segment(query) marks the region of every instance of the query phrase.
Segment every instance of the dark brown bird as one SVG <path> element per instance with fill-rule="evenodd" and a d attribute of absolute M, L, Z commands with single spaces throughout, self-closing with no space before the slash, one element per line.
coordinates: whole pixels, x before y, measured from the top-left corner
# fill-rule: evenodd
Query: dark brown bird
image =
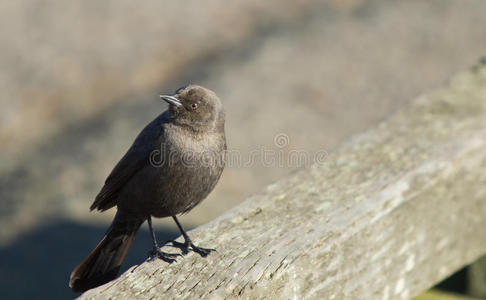
<path fill-rule="evenodd" d="M 169 241 L 175 246 L 181 249 L 183 254 L 191 250 L 205 257 L 213 250 L 195 246 L 177 219 L 176 215 L 188 212 L 204 199 L 213 189 L 219 179 L 224 168 L 224 155 L 226 148 L 224 128 L 224 114 L 222 104 L 214 92 L 200 86 L 191 85 L 178 89 L 174 95 L 161 95 L 162 99 L 169 103 L 169 109 L 161 114 L 141 131 L 128 151 L 111 172 L 90 208 L 104 211 L 116 206 L 118 211 L 111 225 L 98 245 L 73 271 L 70 278 L 70 286 L 74 292 L 82 292 L 110 281 L 115 278 L 140 226 L 147 219 L 154 247 L 150 253 L 151 257 L 158 257 L 168 262 L 174 261 L 173 254 L 162 252 L 158 246 L 152 226 L 151 217 L 162 218 L 172 216 L 184 238 L 184 243 Z"/>

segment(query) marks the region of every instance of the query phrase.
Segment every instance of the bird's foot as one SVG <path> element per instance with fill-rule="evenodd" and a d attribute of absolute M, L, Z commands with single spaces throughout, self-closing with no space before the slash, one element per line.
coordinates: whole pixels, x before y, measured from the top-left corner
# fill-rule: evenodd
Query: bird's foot
<path fill-rule="evenodd" d="M 179 248 L 182 252 L 183 255 L 188 254 L 189 250 L 191 250 L 199 254 L 200 256 L 205 257 L 211 253 L 212 251 L 216 251 L 215 249 L 205 248 L 199 247 L 195 245 L 190 241 L 187 241 L 183 243 L 172 240 L 171 240 L 167 243 L 171 243 L 173 247 Z"/>
<path fill-rule="evenodd" d="M 148 255 L 149 261 L 150 261 L 156 258 L 162 259 L 164 261 L 168 263 L 171 263 L 176 262 L 176 257 L 181 256 L 183 255 L 176 253 L 171 253 L 163 252 L 160 248 L 156 247 L 155 247 L 150 251 L 149 250 Z"/>

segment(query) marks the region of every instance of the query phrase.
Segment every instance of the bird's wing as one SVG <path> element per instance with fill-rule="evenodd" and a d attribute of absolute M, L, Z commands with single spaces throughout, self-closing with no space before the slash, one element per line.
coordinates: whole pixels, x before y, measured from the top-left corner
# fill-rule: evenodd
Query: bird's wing
<path fill-rule="evenodd" d="M 134 175 L 150 163 L 150 156 L 153 151 L 160 148 L 159 142 L 163 132 L 163 124 L 166 120 L 166 117 L 162 114 L 143 129 L 137 137 L 131 147 L 123 157 L 117 164 L 107 178 L 103 187 L 96 197 L 94 203 L 90 206 L 90 210 L 99 209 L 97 210 L 104 211 L 116 205 L 119 192 Z"/>

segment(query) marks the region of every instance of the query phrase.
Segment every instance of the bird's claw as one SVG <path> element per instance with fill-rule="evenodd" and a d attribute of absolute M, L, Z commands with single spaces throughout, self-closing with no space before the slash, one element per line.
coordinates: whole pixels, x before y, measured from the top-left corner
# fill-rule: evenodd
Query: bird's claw
<path fill-rule="evenodd" d="M 159 248 L 153 248 L 152 250 L 148 252 L 149 261 L 150 261 L 156 258 L 162 259 L 164 261 L 168 263 L 172 263 L 177 261 L 176 258 L 176 257 L 181 256 L 183 255 L 176 253 L 168 253 L 164 252 Z"/>
<path fill-rule="evenodd" d="M 216 251 L 215 249 L 199 247 L 195 245 L 191 242 L 185 242 L 183 243 L 172 240 L 171 240 L 167 243 L 171 243 L 173 247 L 179 248 L 181 251 L 183 255 L 188 254 L 189 250 L 191 250 L 199 254 L 200 256 L 205 257 L 211 253 L 212 251 Z"/>

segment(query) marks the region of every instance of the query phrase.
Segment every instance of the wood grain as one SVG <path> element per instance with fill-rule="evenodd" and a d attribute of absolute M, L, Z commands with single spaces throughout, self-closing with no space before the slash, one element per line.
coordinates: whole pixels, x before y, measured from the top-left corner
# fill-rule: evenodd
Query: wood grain
<path fill-rule="evenodd" d="M 244 299 L 405 299 L 413 297 L 486 252 L 486 96 L 486 66 L 482 63 L 456 76 L 445 87 L 419 97 L 415 102 L 376 127 L 352 138 L 324 161 L 277 182 L 217 219 L 190 232 L 191 237 L 202 247 L 215 247 L 218 252 L 204 258 L 192 253 L 169 265 L 161 261 L 146 262 L 129 270 L 116 280 L 82 295 L 81 299 L 224 299 L 240 297 Z M 175 248 L 165 247 L 167 251 L 175 252 Z"/>

